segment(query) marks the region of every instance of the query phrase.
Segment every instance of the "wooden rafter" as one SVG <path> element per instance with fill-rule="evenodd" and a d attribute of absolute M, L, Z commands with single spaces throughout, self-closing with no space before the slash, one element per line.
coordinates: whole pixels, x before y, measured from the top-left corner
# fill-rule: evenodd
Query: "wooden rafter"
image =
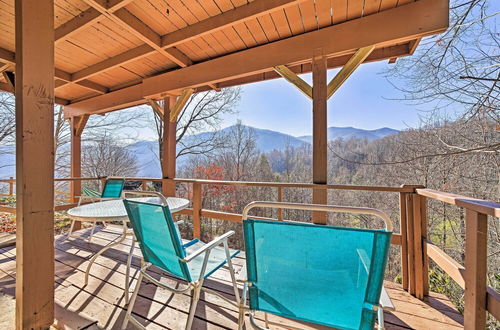
<path fill-rule="evenodd" d="M 300 91 L 311 99 L 312 99 L 312 87 L 306 82 L 286 66 L 284 65 L 281 65 L 274 67 L 274 70 L 285 79 L 299 89 Z"/>
<path fill-rule="evenodd" d="M 175 46 L 197 37 L 197 36 L 215 32 L 233 24 L 241 23 L 256 17 L 270 13 L 299 3 L 305 0 L 256 0 L 248 4 L 225 12 L 168 34 L 161 36 L 161 47 L 164 49 L 176 49 Z M 147 43 L 90 66 L 74 73 L 72 76 L 72 81 L 79 81 L 100 73 L 128 63 L 146 56 L 157 51 Z M 100 8 L 105 11 L 105 6 Z M 128 14 L 122 14 L 124 18 Z M 151 37 L 156 41 L 156 37 Z"/>
<path fill-rule="evenodd" d="M 67 39 L 98 21 L 101 13 L 93 8 L 89 8 L 73 18 L 67 22 L 59 26 L 55 31 L 55 43 L 63 41 Z"/>
<path fill-rule="evenodd" d="M 274 66 L 290 63 L 307 63 L 311 56 L 311 49 L 323 48 L 327 57 L 341 56 L 351 54 L 360 48 L 376 44 L 381 47 L 404 43 L 421 36 L 433 34 L 444 31 L 448 25 L 448 8 L 446 0 L 421 0 L 375 14 L 288 38 L 206 61 L 188 67 L 175 70 L 144 79 L 141 83 L 99 96 L 72 104 L 66 107 L 67 116 L 88 113 L 100 113 L 145 103 L 144 98 L 161 98 L 163 93 L 189 88 L 199 88 L 209 83 L 218 82 L 220 86 L 224 88 L 224 81 L 241 79 L 271 70 Z M 371 33 L 382 25 L 386 27 L 382 30 Z M 357 33 L 357 38 L 351 37 L 354 29 Z M 407 24 L 411 20 L 415 24 Z"/>
<path fill-rule="evenodd" d="M 195 89 L 184 89 L 178 98 L 174 106 L 171 108 L 170 113 L 170 121 L 172 122 L 176 122 L 178 116 L 183 109 L 186 104 L 193 93 Z"/>
<path fill-rule="evenodd" d="M 148 103 L 156 114 L 161 118 L 163 118 L 163 109 L 156 101 L 152 99 L 148 99 L 147 101 Z"/>
<path fill-rule="evenodd" d="M 330 98 L 347 79 L 363 62 L 370 54 L 375 48 L 375 45 L 370 45 L 372 46 L 363 47 L 358 50 L 328 84 L 327 89 L 327 98 Z"/>
<path fill-rule="evenodd" d="M 92 82 L 88 80 L 85 80 L 74 83 L 87 89 L 98 92 L 99 94 L 103 94 L 109 91 L 107 88 L 99 84 Z M 55 78 L 62 80 L 64 82 L 56 82 L 56 87 L 59 87 L 68 83 L 72 83 L 71 74 L 62 70 L 55 68 Z M 15 53 L 2 48 L 0 48 L 0 59 L 10 65 L 15 66 Z"/>

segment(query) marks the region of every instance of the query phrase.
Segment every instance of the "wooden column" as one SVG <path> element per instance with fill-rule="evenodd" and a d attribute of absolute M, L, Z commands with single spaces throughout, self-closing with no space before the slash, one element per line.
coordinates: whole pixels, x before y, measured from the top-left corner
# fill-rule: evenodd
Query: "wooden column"
<path fill-rule="evenodd" d="M 162 152 L 162 165 L 161 163 L 163 179 L 168 179 L 163 181 L 162 188 L 163 194 L 167 196 L 175 196 L 175 183 L 173 180 L 176 174 L 176 138 L 177 120 L 170 120 L 171 110 L 176 103 L 176 98 L 172 97 L 164 98 L 163 124 L 164 122 Z"/>
<path fill-rule="evenodd" d="M 485 329 L 486 325 L 486 285 L 487 263 L 487 215 L 470 210 L 466 210 L 465 267 L 465 293 L 464 324 L 465 329 Z"/>
<path fill-rule="evenodd" d="M 16 61 L 16 141 L 17 221 L 16 306 L 16 329 L 48 329 L 54 320 L 54 153 L 54 29 L 54 0 L 15 0 Z"/>
<path fill-rule="evenodd" d="M 79 121 L 77 117 L 71 117 L 71 161 L 70 176 L 74 178 L 75 177 L 81 177 L 81 134 L 78 134 L 78 123 Z M 71 187 L 70 191 L 72 203 L 78 203 L 79 196 L 81 196 L 81 180 L 71 181 Z M 81 222 L 77 221 L 74 225 L 73 230 L 77 230 L 81 229 Z"/>
<path fill-rule="evenodd" d="M 327 67 L 326 58 L 323 54 L 322 49 L 314 50 L 314 55 L 312 64 L 313 80 L 313 183 L 318 184 L 327 184 Z M 327 204 L 327 189 L 313 189 L 313 203 L 318 204 Z M 324 212 L 313 212 L 313 223 L 323 224 L 327 224 L 327 214 Z"/>

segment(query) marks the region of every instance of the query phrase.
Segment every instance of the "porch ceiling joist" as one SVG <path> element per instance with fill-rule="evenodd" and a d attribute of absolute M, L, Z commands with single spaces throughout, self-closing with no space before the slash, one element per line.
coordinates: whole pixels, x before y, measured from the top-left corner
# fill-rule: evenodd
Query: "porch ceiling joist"
<path fill-rule="evenodd" d="M 83 80 L 75 83 L 80 86 L 103 95 L 109 91 L 106 87 L 88 80 Z M 55 71 L 56 84 L 56 88 L 71 82 L 71 74 L 62 70 L 56 68 Z M 0 61 L 4 62 L 14 67 L 15 67 L 15 53 L 5 49 L 0 48 Z"/>
<path fill-rule="evenodd" d="M 168 34 L 161 36 L 161 48 L 170 50 L 172 52 L 175 46 L 193 39 L 200 36 L 218 31 L 234 24 L 244 22 L 253 18 L 273 12 L 299 3 L 306 0 L 256 0 L 248 4 L 225 12 Z M 72 74 L 72 81 L 79 81 L 100 73 L 141 58 L 156 52 L 156 49 L 147 43 L 90 66 Z M 154 36 L 154 40 L 158 39 Z"/>
<path fill-rule="evenodd" d="M 378 48 L 397 43 L 405 43 L 423 36 L 443 32 L 448 26 L 448 0 L 422 0 L 399 7 L 304 34 L 238 52 L 148 78 L 144 79 L 141 83 L 116 91 L 72 104 L 66 107 L 66 116 L 71 116 L 89 113 L 102 113 L 144 103 L 146 98 L 160 98 L 166 92 L 178 91 L 187 88 L 199 88 L 207 84 L 220 82 L 222 88 L 224 81 L 238 79 L 272 70 L 276 66 L 285 64 L 289 66 L 310 61 L 314 49 L 321 48 L 327 57 L 332 57 L 352 54 L 360 48 L 373 45 Z"/>

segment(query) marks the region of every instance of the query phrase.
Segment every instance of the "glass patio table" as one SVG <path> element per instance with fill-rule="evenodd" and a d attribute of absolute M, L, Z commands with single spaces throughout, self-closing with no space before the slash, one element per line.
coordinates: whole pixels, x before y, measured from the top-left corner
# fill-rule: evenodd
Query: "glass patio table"
<path fill-rule="evenodd" d="M 133 252 L 135 245 L 135 240 L 133 231 L 126 226 L 129 221 L 128 216 L 123 201 L 119 199 L 107 201 L 86 204 L 68 210 L 68 215 L 71 219 L 88 222 L 121 222 L 123 231 L 119 238 L 115 241 L 107 245 L 97 252 L 91 259 L 87 267 L 85 275 L 85 285 L 87 285 L 91 267 L 97 258 L 109 249 L 120 244 L 125 240 L 127 236 L 131 236 L 133 241 L 131 247 L 127 260 L 127 264 L 125 282 L 125 297 L 126 303 L 128 303 L 129 289 L 129 279 L 130 269 Z M 190 201 L 184 198 L 170 197 L 166 197 L 167 203 L 172 214 L 180 211 L 188 207 Z M 131 200 L 156 204 L 161 204 L 159 197 L 141 197 L 137 198 L 129 198 Z"/>

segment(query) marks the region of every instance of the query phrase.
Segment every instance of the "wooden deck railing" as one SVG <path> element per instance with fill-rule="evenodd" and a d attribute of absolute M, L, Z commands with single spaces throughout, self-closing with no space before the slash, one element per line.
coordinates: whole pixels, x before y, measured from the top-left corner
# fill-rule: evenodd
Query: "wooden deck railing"
<path fill-rule="evenodd" d="M 203 208 L 203 187 L 209 185 L 237 186 L 242 187 L 267 187 L 276 189 L 277 201 L 282 201 L 284 189 L 321 189 L 383 192 L 399 195 L 400 211 L 399 222 L 401 231 L 393 235 L 392 244 L 401 246 L 402 287 L 421 300 L 429 294 L 428 263 L 429 257 L 441 268 L 460 286 L 465 290 L 464 324 L 466 329 L 484 329 L 486 324 L 486 310 L 500 321 L 500 295 L 487 285 L 487 244 L 488 216 L 500 217 L 500 204 L 493 202 L 427 189 L 422 186 L 404 185 L 399 187 L 344 185 L 325 185 L 293 183 L 247 182 L 208 180 L 186 179 L 176 178 L 173 183 L 192 185 L 191 196 L 192 206 L 180 212 L 193 218 L 193 235 L 199 238 L 201 234 L 201 218 L 203 217 L 241 223 L 241 214 L 217 211 Z M 428 241 L 427 200 L 433 199 L 465 209 L 465 266 L 461 265 L 437 246 Z M 169 181 L 158 178 L 126 178 L 126 180 L 141 182 L 140 188 L 146 191 L 149 182 L 161 182 L 165 184 Z M 105 180 L 105 178 L 60 178 L 55 181 L 68 181 Z M 11 196 L 14 190 L 15 180 L 0 180 L 0 182 L 9 182 Z M 74 206 L 74 204 L 58 205 L 55 210 L 63 210 Z M 271 220 L 283 220 L 283 211 L 277 213 L 277 218 Z"/>

